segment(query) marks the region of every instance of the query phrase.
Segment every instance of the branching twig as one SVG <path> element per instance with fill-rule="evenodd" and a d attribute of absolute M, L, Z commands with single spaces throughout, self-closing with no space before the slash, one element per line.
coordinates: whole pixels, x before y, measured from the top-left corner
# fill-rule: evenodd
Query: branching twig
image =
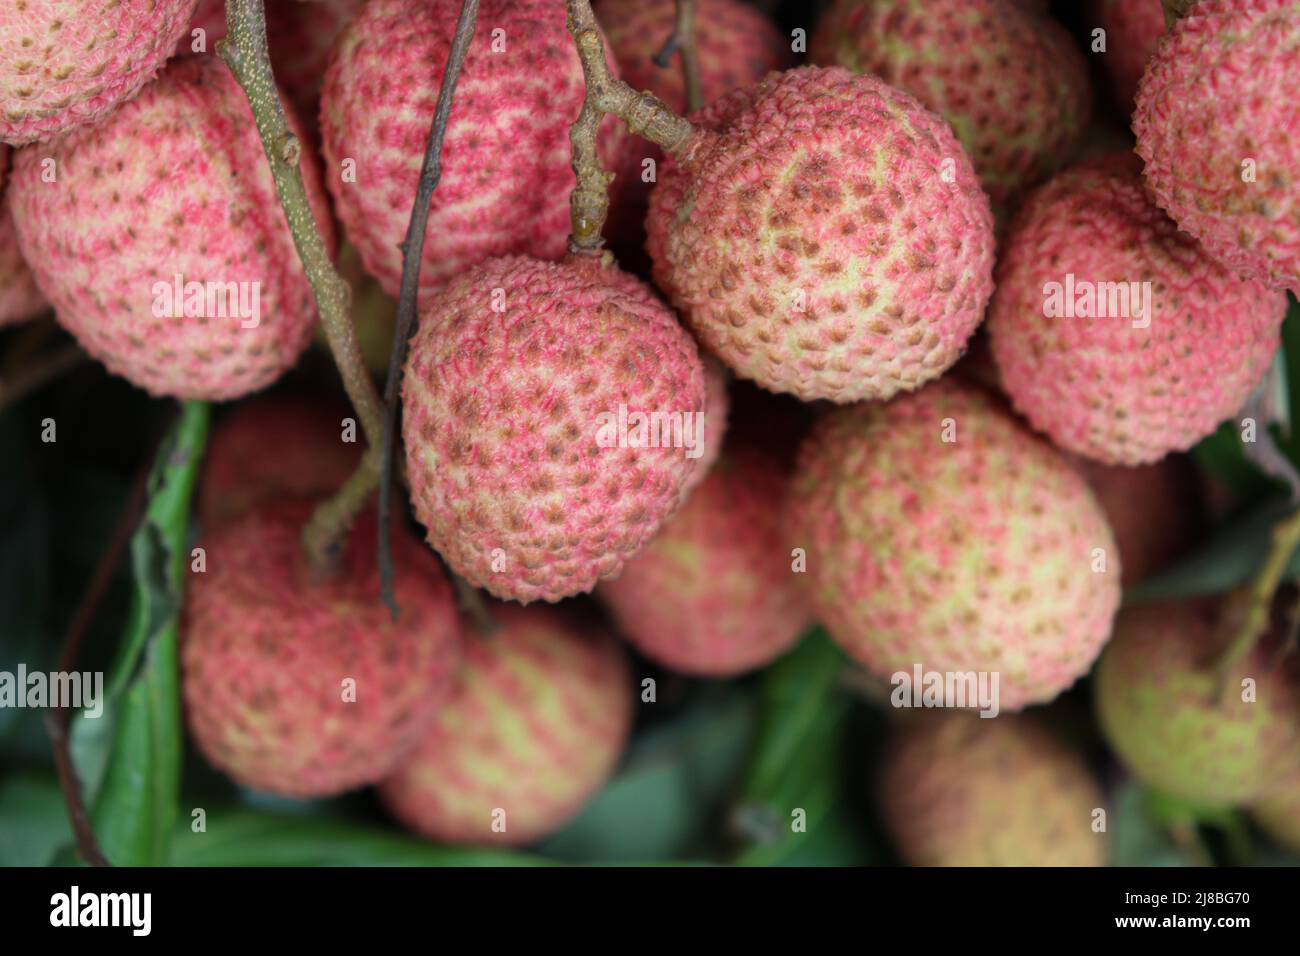
<path fill-rule="evenodd" d="M 378 450 L 382 443 L 383 417 L 380 399 L 364 363 L 350 314 L 350 288 L 335 270 L 312 213 L 299 169 L 301 143 L 288 127 L 269 61 L 263 0 L 226 0 L 227 37 L 218 43 L 218 51 L 246 94 L 296 249 L 310 283 L 333 356 L 370 447 L 357 475 L 344 486 L 338 497 L 320 506 L 302 535 L 310 563 L 318 573 L 328 570 L 338 540 L 346 534 L 356 513 L 363 507 L 378 478 Z"/>
<path fill-rule="evenodd" d="M 431 202 L 441 177 L 441 155 L 455 90 L 476 28 L 479 0 L 463 0 L 428 137 L 417 190 L 405 240 L 402 244 L 403 266 L 397 317 L 385 388 L 379 476 L 378 557 L 383 598 L 395 621 L 399 614 L 393 587 L 394 571 L 391 546 L 389 520 L 396 438 L 396 423 L 403 366 L 418 310 L 419 275 Z"/>
<path fill-rule="evenodd" d="M 15 403 L 28 394 L 38 389 L 76 366 L 87 358 L 77 345 L 70 345 L 23 366 L 21 370 L 0 380 L 0 410 Z"/>
<path fill-rule="evenodd" d="M 568 28 L 575 41 L 586 79 L 588 102 L 601 112 L 617 116 L 625 122 L 633 134 L 646 138 L 670 153 L 681 155 L 690 140 L 695 129 L 688 121 L 677 115 L 652 93 L 639 93 L 627 84 L 614 78 L 609 71 L 603 44 L 589 0 L 568 0 Z"/>
<path fill-rule="evenodd" d="M 695 0 L 676 0 L 676 16 L 674 30 L 658 53 L 652 59 L 660 67 L 668 67 L 674 54 L 681 53 L 686 107 L 688 112 L 693 112 L 703 105 L 702 91 L 695 26 Z"/>

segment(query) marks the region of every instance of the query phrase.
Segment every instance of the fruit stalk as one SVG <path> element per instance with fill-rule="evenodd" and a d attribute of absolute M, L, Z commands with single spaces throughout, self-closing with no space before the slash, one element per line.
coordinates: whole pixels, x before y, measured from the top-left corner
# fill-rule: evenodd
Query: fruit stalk
<path fill-rule="evenodd" d="M 1217 664 L 1224 693 L 1230 693 L 1229 680 L 1232 667 L 1248 653 L 1267 628 L 1273 599 L 1294 553 L 1300 545 L 1300 507 L 1273 527 L 1269 551 L 1263 564 L 1244 596 L 1245 608 L 1236 634 Z"/>
<path fill-rule="evenodd" d="M 394 572 L 390 535 L 390 513 L 397 411 L 403 368 L 417 313 L 419 275 L 431 202 L 442 175 L 441 155 L 455 90 L 476 27 L 479 0 L 463 0 L 428 137 L 417 190 L 406 236 L 402 244 L 403 264 L 396 326 L 385 386 L 379 482 L 378 558 L 383 599 L 395 621 L 399 613 L 393 589 Z M 482 605 L 458 578 L 457 589 L 462 604 L 478 624 L 482 619 L 473 609 Z"/>
<path fill-rule="evenodd" d="M 311 285 L 335 362 L 370 447 L 356 476 L 343 486 L 336 498 L 324 503 L 304 529 L 303 540 L 313 570 L 319 574 L 328 571 L 339 542 L 378 481 L 383 422 L 379 396 L 364 364 L 349 311 L 350 289 L 335 270 L 312 214 L 299 169 L 301 143 L 289 129 L 274 81 L 267 44 L 265 10 L 262 0 L 226 0 L 227 37 L 218 43 L 218 51 L 247 97 L 300 260 Z"/>
<path fill-rule="evenodd" d="M 649 93 L 639 93 L 626 83 L 612 77 L 606 61 L 604 47 L 589 0 L 568 0 L 568 26 L 583 66 L 587 89 L 587 102 L 600 112 L 614 115 L 623 120 L 632 133 L 655 143 L 669 153 L 680 154 L 694 131 L 692 124 L 669 109 L 660 99 Z"/>
<path fill-rule="evenodd" d="M 687 110 L 692 113 L 703 106 L 702 86 L 695 30 L 695 0 L 676 0 L 676 18 L 674 31 L 654 58 L 656 65 L 667 67 L 674 52 L 680 52 L 686 95 Z"/>

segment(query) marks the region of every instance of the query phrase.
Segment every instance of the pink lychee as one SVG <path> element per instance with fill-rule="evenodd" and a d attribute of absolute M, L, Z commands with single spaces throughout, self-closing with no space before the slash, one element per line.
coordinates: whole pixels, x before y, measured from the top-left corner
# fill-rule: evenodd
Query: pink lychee
<path fill-rule="evenodd" d="M 529 0 L 484 0 L 479 9 L 476 34 L 458 84 L 441 156 L 442 176 L 432 201 L 420 277 L 422 297 L 450 277 L 490 257 L 517 253 L 555 260 L 565 252 L 574 177 L 570 162 L 569 129 L 581 108 L 585 89 L 581 65 L 566 27 L 564 4 Z M 460 0 L 369 0 L 343 31 L 332 58 L 322 94 L 321 123 L 329 186 L 350 241 L 358 248 L 368 269 L 392 296 L 398 293 L 402 263 L 400 244 L 405 237 L 440 84 L 460 7 Z M 626 133 L 611 117 L 602 129 L 599 152 L 607 169 L 621 154 Z M 349 178 L 344 164 L 355 164 L 355 178 Z"/>
<path fill-rule="evenodd" d="M 16 233 L 4 188 L 7 176 L 9 159 L 8 148 L 0 143 L 0 327 L 25 321 L 38 315 L 48 307 L 18 247 Z"/>
<path fill-rule="evenodd" d="M 813 612 L 852 657 L 882 679 L 920 664 L 926 671 L 998 674 L 1000 710 L 1014 710 L 1053 699 L 1087 671 L 1108 637 L 1121 592 L 1115 544 L 1101 510 L 1083 479 L 1056 450 L 1025 428 L 988 392 L 947 378 L 886 405 L 862 404 L 834 410 L 817 424 L 801 452 L 790 499 L 787 541 L 806 552 L 807 573 L 796 576 L 806 585 Z"/>
<path fill-rule="evenodd" d="M 809 47 L 810 61 L 873 74 L 910 94 L 948 121 L 965 147 L 997 214 L 1005 213 L 1020 194 L 1068 161 L 1085 134 L 1092 105 L 1086 64 L 1066 30 L 1050 18 L 1019 8 L 1009 0 L 966 0 L 960 3 L 933 3 L 922 0 L 837 0 L 817 25 Z"/>
<path fill-rule="evenodd" d="M 1199 241 L 1212 256 L 1244 277 L 1300 292 L 1300 100 L 1290 92 L 1300 65 L 1300 21 L 1293 0 L 1198 0 L 1173 28 L 1149 62 L 1138 91 L 1133 127 L 1145 169 L 1146 182 L 1156 201 L 1182 229 Z"/>
<path fill-rule="evenodd" d="M 553 601 L 591 589 L 599 579 L 615 575 L 677 509 L 696 463 L 687 444 L 695 438 L 688 426 L 706 406 L 704 375 L 696 346 L 669 310 L 631 277 L 598 260 L 574 258 L 558 264 L 519 256 L 489 260 L 456 277 L 428 304 L 411 344 L 403 385 L 403 427 L 412 502 L 432 546 L 469 582 L 505 599 Z M 633 416 L 660 416 L 653 432 L 648 417 L 639 430 Z"/>
<path fill-rule="evenodd" d="M 608 635 L 553 608 L 493 607 L 491 612 L 500 629 L 493 635 L 468 641 L 452 699 L 439 709 L 431 731 L 379 789 L 382 800 L 399 820 L 418 832 L 441 842 L 520 845 L 532 842 L 561 827 L 606 780 L 623 750 L 631 723 L 633 698 L 627 667 L 620 649 Z"/>
<path fill-rule="evenodd" d="M 790 470 L 781 459 L 752 444 L 733 442 L 684 507 L 624 569 L 618 579 L 602 583 L 595 593 L 610 607 L 622 633 L 646 656 L 675 671 L 704 676 L 729 676 L 763 666 L 792 645 L 811 621 L 791 568 L 791 549 L 785 542 L 781 521 Z"/>
<path fill-rule="evenodd" d="M 1263 374 L 1277 346 L 1286 297 L 1217 264 L 1148 199 L 1133 156 L 1118 154 L 1092 158 L 1058 175 L 1031 196 L 1005 236 L 988 323 L 993 351 L 1005 389 L 1019 411 L 1060 447 L 1104 463 L 1134 465 L 1156 461 L 1168 453 L 1188 449 L 1240 408 Z"/>
<path fill-rule="evenodd" d="M 980 319 L 992 288 L 993 234 L 988 202 L 949 126 L 910 96 L 868 76 L 855 76 L 844 70 L 807 67 L 769 75 L 760 84 L 733 92 L 693 117 L 698 128 L 677 158 L 666 159 L 652 197 L 646 226 L 655 279 L 683 312 L 704 345 L 740 375 L 772 390 L 842 402 L 886 398 L 935 378 L 955 362 Z"/>
<path fill-rule="evenodd" d="M 264 388 L 292 366 L 310 341 L 318 317 L 313 294 L 298 257 L 246 99 L 225 65 L 212 56 L 175 59 L 157 79 L 102 122 L 16 154 L 9 193 L 21 249 L 62 325 L 111 370 L 154 395 L 214 400 L 235 398 Z M 313 156 L 303 155 L 302 173 L 317 224 L 332 250 L 333 227 Z"/>
<path fill-rule="evenodd" d="M 183 694 L 190 730 L 200 750 L 212 764 L 244 786 L 290 796 L 320 797 L 372 783 L 389 773 L 421 738 L 448 697 L 459 652 L 457 612 L 451 589 L 434 557 L 413 537 L 395 528 L 396 575 L 394 589 L 403 614 L 395 623 L 379 597 L 373 513 L 362 516 L 348 538 L 339 574 L 321 584 L 311 580 L 299 535 L 312 506 L 308 501 L 270 501 L 219 529 L 204 541 L 206 569 L 189 577 L 181 634 Z"/>
<path fill-rule="evenodd" d="M 1090 0 L 1090 24 L 1106 30 L 1106 52 L 1100 56 L 1110 77 L 1118 105 L 1127 113 L 1132 109 L 1140 80 L 1166 29 L 1162 4 L 1157 0 Z"/>
<path fill-rule="evenodd" d="M 155 76 L 172 52 L 195 7 L 197 0 L 10 0 L 0 7 L 0 141 L 16 145 L 47 139 L 79 126 L 100 121 Z"/>

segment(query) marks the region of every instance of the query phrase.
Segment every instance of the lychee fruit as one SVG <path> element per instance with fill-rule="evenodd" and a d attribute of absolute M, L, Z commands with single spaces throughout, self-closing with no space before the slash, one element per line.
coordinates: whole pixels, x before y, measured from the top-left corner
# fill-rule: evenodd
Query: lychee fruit
<path fill-rule="evenodd" d="M 751 444 L 732 442 L 683 508 L 623 570 L 618 579 L 602 583 L 595 593 L 610 607 L 622 633 L 646 656 L 673 671 L 722 678 L 764 666 L 793 644 L 811 621 L 792 572 L 790 548 L 786 545 L 780 524 L 790 476 L 782 460 Z"/>
<path fill-rule="evenodd" d="M 1117 104 L 1127 113 L 1132 110 L 1140 80 L 1166 29 L 1162 4 L 1156 0 L 1090 0 L 1090 25 L 1106 30 L 1106 49 L 1101 58 L 1112 84 Z"/>
<path fill-rule="evenodd" d="M 571 167 L 569 130 L 583 103 L 585 88 L 580 61 L 567 31 L 564 4 L 534 0 L 484 0 L 479 9 L 476 35 L 458 83 L 441 155 L 442 175 L 432 200 L 420 275 L 420 293 L 423 298 L 445 280 L 490 257 L 517 254 L 557 260 L 565 252 L 570 218 L 569 198 L 576 181 Z M 404 240 L 441 81 L 460 8 L 460 0 L 369 0 L 342 32 L 328 68 L 322 94 L 321 127 L 330 186 L 340 220 L 369 270 L 394 297 L 399 291 Z M 600 135 L 599 152 L 606 169 L 623 153 L 626 134 L 616 120 L 608 117 Z"/>
<path fill-rule="evenodd" d="M 600 260 L 573 257 L 559 264 L 520 256 L 487 261 L 454 278 L 427 306 L 411 344 L 403 382 L 403 428 L 413 507 L 433 546 L 459 576 L 503 599 L 553 601 L 590 590 L 599 579 L 614 576 L 676 510 L 697 462 L 688 448 L 706 401 L 704 374 L 696 346 L 668 309 L 637 280 Z"/>
<path fill-rule="evenodd" d="M 695 34 L 702 103 L 707 104 L 735 89 L 758 81 L 769 72 L 793 65 L 792 45 L 765 14 L 740 0 L 699 0 L 695 10 Z M 678 57 L 662 68 L 653 60 L 675 29 L 676 0 L 603 0 L 595 5 L 595 14 L 607 38 L 609 54 L 615 59 L 624 80 L 635 89 L 651 91 L 671 109 L 684 115 L 688 108 L 683 70 Z M 646 160 L 652 160 L 656 169 L 664 158 L 660 148 L 638 137 L 630 137 L 619 168 L 607 233 L 626 242 L 643 241 L 642 227 L 650 186 L 643 178 Z"/>
<path fill-rule="evenodd" d="M 655 279 L 683 312 L 703 344 L 738 374 L 768 388 L 805 399 L 828 398 L 838 402 L 887 398 L 937 377 L 958 359 L 992 292 L 993 234 L 988 202 L 949 126 L 910 96 L 870 76 L 855 76 L 844 70 L 806 67 L 772 74 L 757 85 L 735 91 L 692 117 L 697 127 L 677 156 L 666 159 L 651 198 L 646 230 Z"/>
<path fill-rule="evenodd" d="M 216 530 L 204 543 L 206 569 L 189 577 L 181 634 L 183 693 L 191 734 L 208 761 L 246 787 L 289 796 L 320 798 L 374 782 L 387 775 L 427 730 L 436 712 L 446 703 L 459 653 L 457 611 L 451 589 L 434 557 L 414 537 L 394 529 L 393 546 L 397 556 L 394 589 L 403 614 L 395 623 L 379 597 L 374 513 L 361 516 L 347 541 L 339 575 L 319 584 L 313 581 L 302 551 L 300 532 L 311 510 L 311 502 L 282 500 L 264 504 Z"/>
<path fill-rule="evenodd" d="M 276 81 L 308 127 L 315 128 L 324 75 L 335 41 L 348 21 L 361 6 L 363 0 L 267 0 L 265 7 L 268 48 Z M 182 36 L 176 53 L 183 54 L 194 52 L 194 30 L 203 29 L 205 54 L 215 55 L 217 42 L 226 36 L 225 0 L 200 0 L 187 31 Z"/>
<path fill-rule="evenodd" d="M 318 317 L 313 294 L 298 257 L 246 99 L 225 65 L 212 56 L 175 59 L 157 79 L 102 122 L 16 154 L 9 195 L 22 251 L 62 325 L 111 370 L 154 395 L 213 400 L 237 398 L 267 386 L 293 365 L 310 341 Z M 319 230 L 333 250 L 333 226 L 313 158 L 303 157 L 302 174 Z M 47 168 L 57 169 L 57 179 L 46 182 Z"/>
<path fill-rule="evenodd" d="M 1092 107 L 1087 65 L 1065 29 L 1051 19 L 1020 8 L 1007 0 L 967 0 L 961 3 L 931 3 L 924 0 L 838 0 L 818 24 L 808 48 L 811 62 L 872 74 L 909 93 L 952 124 L 999 216 L 1019 195 L 1067 161 L 1084 136 Z"/>
<path fill-rule="evenodd" d="M 1081 755 L 1068 747 L 1034 716 L 1008 715 L 987 719 L 965 713 L 925 712 L 908 721 L 886 755 L 881 784 L 881 805 L 885 821 L 901 859 L 912 866 L 1103 866 L 1106 861 L 1106 836 L 1093 830 L 1094 812 L 1106 804 L 1100 788 Z"/>
<path fill-rule="evenodd" d="M 553 832 L 570 819 L 609 776 L 624 749 L 632 718 L 632 690 L 623 651 L 607 634 L 555 608 L 492 607 L 491 612 L 500 629 L 490 636 L 468 640 L 451 701 L 440 707 L 433 725 L 417 747 L 379 787 L 380 798 L 403 824 L 432 839 L 450 843 L 525 845 Z"/>
<path fill-rule="evenodd" d="M 25 321 L 35 317 L 48 308 L 18 247 L 16 233 L 4 188 L 8 169 L 8 148 L 0 144 L 0 327 Z"/>
<path fill-rule="evenodd" d="M 701 431 L 703 447 L 685 484 L 685 493 L 690 494 L 711 471 L 719 458 L 729 428 L 730 403 L 727 372 L 724 366 L 711 356 L 701 355 L 705 386 L 705 412 Z M 640 289 L 648 292 L 647 288 L 641 284 Z"/>
<path fill-rule="evenodd" d="M 1268 797 L 1251 805 L 1249 814 L 1264 832 L 1279 844 L 1300 854 L 1300 776 L 1297 776 Z"/>
<path fill-rule="evenodd" d="M 47 139 L 73 128 L 100 121 L 152 79 L 171 54 L 197 4 L 194 0 L 22 0 L 5 3 L 0 10 L 0 141 L 16 146 Z"/>
<path fill-rule="evenodd" d="M 1199 0 L 1176 24 L 1150 60 L 1139 87 L 1133 125 L 1148 187 L 1158 203 L 1182 229 L 1201 243 L 1210 255 L 1242 276 L 1300 292 L 1300 100 L 1289 93 L 1300 64 L 1300 21 L 1293 0 Z"/>
<path fill-rule="evenodd" d="M 1199 480 L 1194 466 L 1187 457 L 1170 456 L 1155 464 L 1137 467 L 1107 466 L 1081 459 L 1075 461 L 1099 502 L 1115 537 L 1122 566 L 1121 585 L 1128 588 L 1165 569 L 1196 542 L 1204 509 Z"/>
<path fill-rule="evenodd" d="M 1300 669 L 1294 656 L 1277 664 L 1272 660 L 1274 640 L 1262 640 L 1221 675 L 1218 665 L 1232 636 L 1214 606 L 1188 602 L 1135 606 L 1118 615 L 1114 637 L 1101 657 L 1094 684 L 1096 712 L 1105 737 L 1124 764 L 1142 781 L 1177 798 L 1208 804 L 1237 804 L 1264 796 L 1300 770 Z"/>
<path fill-rule="evenodd" d="M 1029 198 L 1005 236 L 988 323 L 992 347 L 1004 388 L 1018 410 L 1062 448 L 1107 464 L 1140 465 L 1192 446 L 1240 408 L 1262 376 L 1278 344 L 1286 303 L 1284 295 L 1238 276 L 1215 262 L 1147 198 L 1134 156 L 1117 154 L 1092 158 L 1058 175 Z"/>
<path fill-rule="evenodd" d="M 210 531 L 270 499 L 285 497 L 315 498 L 331 494 L 341 487 L 359 464 L 362 453 L 358 423 L 346 405 L 329 397 L 274 393 L 242 403 L 214 428 L 205 455 L 196 511 L 204 528 Z M 353 442 L 344 441 L 347 435 L 355 436 Z"/>
<path fill-rule="evenodd" d="M 1000 709 L 1009 711 L 1052 700 L 1088 670 L 1107 638 L 1120 596 L 1120 570 L 1114 541 L 1099 505 L 1082 478 L 1059 453 L 1020 424 L 990 393 L 946 378 L 913 395 L 882 405 L 865 404 L 835 410 L 818 422 L 801 452 L 791 495 L 787 541 L 807 554 L 807 573 L 797 576 L 807 587 L 813 613 L 852 657 L 883 680 L 900 671 L 985 672 L 998 675 Z"/>

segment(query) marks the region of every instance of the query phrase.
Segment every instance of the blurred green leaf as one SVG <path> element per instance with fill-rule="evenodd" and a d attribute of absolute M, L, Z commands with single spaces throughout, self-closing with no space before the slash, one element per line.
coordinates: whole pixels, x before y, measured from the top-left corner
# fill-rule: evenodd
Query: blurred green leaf
<path fill-rule="evenodd" d="M 182 821 L 171 842 L 171 863 L 182 866 L 515 866 L 546 865 L 547 859 L 509 850 L 436 846 L 411 835 L 333 817 L 290 812 L 237 808 L 216 808 L 206 813 L 205 832 L 194 832 L 190 821 Z"/>
<path fill-rule="evenodd" d="M 1226 525 L 1204 545 L 1174 567 L 1151 578 L 1130 589 L 1125 596 L 1127 604 L 1224 593 L 1250 580 L 1261 565 L 1270 547 L 1273 526 L 1292 509 L 1287 503 L 1275 499 L 1258 505 L 1253 512 Z M 1287 579 L 1300 578 L 1300 551 L 1290 561 L 1286 574 Z"/>
<path fill-rule="evenodd" d="M 177 659 L 177 624 L 187 557 L 186 547 L 192 494 L 208 430 L 210 408 L 206 403 L 184 403 L 179 419 L 161 446 L 150 476 L 146 512 L 132 540 L 130 549 L 134 588 L 129 622 L 114 666 L 106 679 L 104 713 L 98 718 L 79 716 L 73 728 L 73 751 L 95 835 L 105 856 L 115 865 L 159 865 L 167 861 L 167 841 L 176 821 L 181 755 L 181 735 Z"/>
<path fill-rule="evenodd" d="M 1287 316 L 1282 327 L 1282 353 L 1287 400 L 1286 407 L 1286 428 L 1283 446 L 1288 452 L 1293 462 L 1300 462 L 1300 436 L 1294 431 L 1300 420 L 1300 304 L 1293 296 L 1289 296 L 1289 306 Z"/>
<path fill-rule="evenodd" d="M 17 775 L 0 782 L 0 866 L 7 867 L 21 866 L 26 867 L 48 865 L 59 849 L 72 841 L 73 836 L 57 781 L 53 775 L 47 774 Z"/>
<path fill-rule="evenodd" d="M 733 686 L 718 685 L 671 722 L 642 734 L 632 745 L 621 769 L 575 820 L 541 846 L 540 851 L 548 857 L 581 862 L 648 862 L 703 858 L 716 851 L 717 819 L 743 768 L 754 738 L 756 715 L 752 696 Z"/>
<path fill-rule="evenodd" d="M 852 702 L 841 683 L 846 659 L 819 628 L 767 671 L 762 682 L 760 734 L 739 800 L 733 808 L 731 824 L 748 842 L 733 862 L 745 865 L 799 864 L 820 865 L 862 862 L 864 853 L 849 814 L 843 744 Z M 806 831 L 794 832 L 794 811 L 803 810 Z"/>
<path fill-rule="evenodd" d="M 1234 419 L 1221 424 L 1216 431 L 1200 441 L 1191 451 L 1197 463 L 1226 486 L 1234 498 L 1241 500 L 1252 500 L 1276 494 L 1282 486 L 1273 481 L 1246 457 L 1240 438 L 1239 424 Z"/>

